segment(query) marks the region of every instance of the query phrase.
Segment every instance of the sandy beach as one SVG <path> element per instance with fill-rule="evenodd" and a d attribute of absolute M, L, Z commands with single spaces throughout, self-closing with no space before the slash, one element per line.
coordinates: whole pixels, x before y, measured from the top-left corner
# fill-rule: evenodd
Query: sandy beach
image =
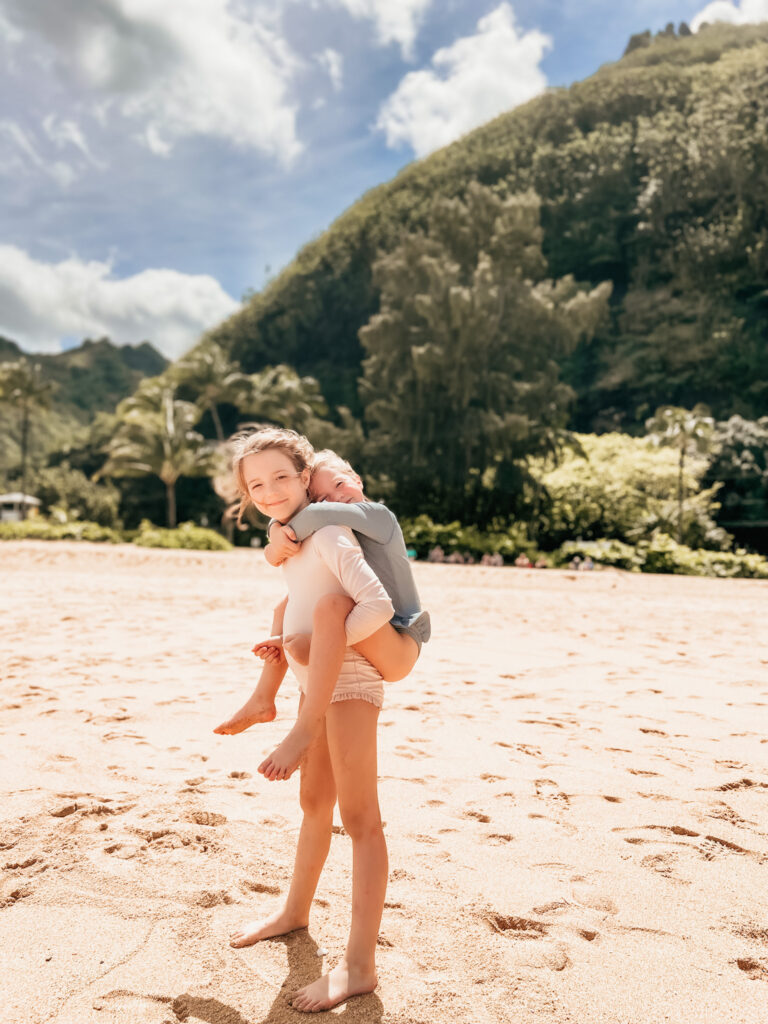
<path fill-rule="evenodd" d="M 388 686 L 380 730 L 380 791 L 390 855 L 390 882 L 381 933 L 378 990 L 332 1012 L 346 1021 L 370 1024 L 609 1024 L 762 1024 L 768 1017 L 768 657 L 765 582 L 416 564 L 416 577 L 435 632 L 411 678 Z M 289 675 L 280 695 L 277 721 L 234 738 L 215 736 L 211 729 L 237 708 L 253 686 L 258 668 L 249 646 L 266 634 L 282 580 L 254 550 L 221 554 L 25 541 L 0 546 L 2 665 L 2 834 L 2 1024 L 158 1024 L 183 1020 L 211 1024 L 276 1024 L 307 1019 L 287 1005 L 286 996 L 338 960 L 348 928 L 351 843 L 338 826 L 309 930 L 235 951 L 227 945 L 230 928 L 274 909 L 288 884 L 299 821 L 298 780 L 267 784 L 255 767 L 285 733 L 295 712 L 297 685 Z"/>

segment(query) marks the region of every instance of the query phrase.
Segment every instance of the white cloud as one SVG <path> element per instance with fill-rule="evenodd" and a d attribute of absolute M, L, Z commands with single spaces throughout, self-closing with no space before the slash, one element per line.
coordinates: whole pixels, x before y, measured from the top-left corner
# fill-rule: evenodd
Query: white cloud
<path fill-rule="evenodd" d="M 60 149 L 71 146 L 80 152 L 92 166 L 102 169 L 106 166 L 96 159 L 92 154 L 80 126 L 75 121 L 68 119 L 61 119 L 52 113 L 43 118 L 43 129 L 50 140 Z"/>
<path fill-rule="evenodd" d="M 505 2 L 478 22 L 477 34 L 459 39 L 449 47 L 438 50 L 432 58 L 432 69 L 412 72 L 404 77 L 393 94 L 385 101 L 380 110 L 377 127 L 386 132 L 388 146 L 394 147 L 404 142 L 412 147 L 417 156 L 422 156 L 454 140 L 473 128 L 540 93 L 546 86 L 546 78 L 539 66 L 543 56 L 551 45 L 551 39 L 537 30 L 519 33 L 511 5 Z"/>
<path fill-rule="evenodd" d="M 144 141 L 154 153 L 167 154 L 178 139 L 199 135 L 223 138 L 241 147 L 258 149 L 288 164 L 302 149 L 296 135 L 296 108 L 288 94 L 299 64 L 274 25 L 274 15 L 265 8 L 251 8 L 224 0 L 3 0 L 8 20 L 19 38 L 19 30 L 45 40 L 62 75 L 84 91 L 95 112 L 115 111 L 142 124 Z"/>
<path fill-rule="evenodd" d="M 338 92 L 341 90 L 343 82 L 343 58 L 341 53 L 331 48 L 327 48 L 317 55 L 317 60 L 327 72 L 330 78 L 334 91 Z"/>
<path fill-rule="evenodd" d="M 60 160 L 47 160 L 39 152 L 29 134 L 17 123 L 9 119 L 1 119 L 0 124 L 0 137 L 4 136 L 14 147 L 13 155 L 7 150 L 2 169 L 4 174 L 23 173 L 31 163 L 42 174 L 51 179 L 62 188 L 67 188 L 76 179 L 76 173 L 70 164 Z"/>
<path fill-rule="evenodd" d="M 695 15 L 691 22 L 691 27 L 694 32 L 698 31 L 702 24 L 708 23 L 723 22 L 734 24 L 744 24 L 757 23 L 768 20 L 768 0 L 741 0 L 741 4 L 725 0 L 714 0 Z"/>
<path fill-rule="evenodd" d="M 86 262 L 74 257 L 55 264 L 35 260 L 19 247 L 0 244 L 0 334 L 12 338 L 30 351 L 59 351 L 61 339 L 108 336 L 118 345 L 149 340 L 169 358 L 176 358 L 191 346 L 204 330 L 216 324 L 236 310 L 239 304 L 226 293 L 215 279 L 207 275 L 189 275 L 166 269 L 148 269 L 130 277 L 115 279 L 110 263 L 95 261 Z"/>
<path fill-rule="evenodd" d="M 432 0 L 329 0 L 345 8 L 355 18 L 370 18 L 375 23 L 379 42 L 383 45 L 394 43 L 399 44 L 404 56 L 409 57 L 412 53 L 413 46 L 419 28 L 427 9 L 431 6 Z"/>

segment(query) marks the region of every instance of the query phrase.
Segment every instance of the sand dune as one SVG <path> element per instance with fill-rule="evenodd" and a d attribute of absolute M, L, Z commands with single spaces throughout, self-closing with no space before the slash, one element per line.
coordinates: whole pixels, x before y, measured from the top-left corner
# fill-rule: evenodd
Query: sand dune
<path fill-rule="evenodd" d="M 391 876 L 379 947 L 380 989 L 334 1012 L 346 1020 L 397 1024 L 751 1022 L 768 1020 L 768 652 L 764 612 L 768 584 L 759 582 L 416 565 L 417 580 L 434 622 L 434 636 L 411 678 L 389 686 L 380 729 L 381 799 L 390 851 Z M 251 688 L 257 666 L 248 648 L 266 631 L 281 579 L 254 551 L 217 554 L 25 542 L 0 546 L 2 830 L 0 834 L 3 1024 L 202 1021 L 212 1024 L 272 1024 L 305 1019 L 284 998 L 334 962 L 343 948 L 349 913 L 350 842 L 338 827 L 309 931 L 235 951 L 226 942 L 231 927 L 274 908 L 288 885 L 299 819 L 296 782 L 268 784 L 255 767 L 286 730 L 296 705 L 296 683 L 286 679 L 276 722 L 233 738 L 211 732 Z"/>

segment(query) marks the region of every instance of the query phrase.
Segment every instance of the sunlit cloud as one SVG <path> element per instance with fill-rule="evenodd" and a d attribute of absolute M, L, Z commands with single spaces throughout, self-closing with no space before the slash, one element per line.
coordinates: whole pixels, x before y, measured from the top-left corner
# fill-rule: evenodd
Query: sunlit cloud
<path fill-rule="evenodd" d="M 35 259 L 16 246 L 0 245 L 0 334 L 16 341 L 29 351 L 60 351 L 62 339 L 109 336 L 117 345 L 148 340 L 170 359 L 178 357 L 192 345 L 204 330 L 218 323 L 237 309 L 239 304 L 226 293 L 215 279 L 207 275 L 190 275 L 167 269 L 148 269 L 129 277 L 116 278 L 109 262 L 83 261 L 74 256 L 58 263 L 46 263 Z"/>
<path fill-rule="evenodd" d="M 327 48 L 317 55 L 318 63 L 327 71 L 334 91 L 338 92 L 341 90 L 343 82 L 343 56 L 336 50 L 331 48 Z"/>
<path fill-rule="evenodd" d="M 691 22 L 691 28 L 696 33 L 703 24 L 719 22 L 724 22 L 737 25 L 757 23 L 768 20 L 768 0 L 741 0 L 741 3 L 734 3 L 729 0 L 714 0 L 695 15 Z"/>
<path fill-rule="evenodd" d="M 398 44 L 406 58 L 411 56 L 418 31 L 426 12 L 434 0 L 325 0 L 325 2 L 343 7 L 355 18 L 372 20 L 375 26 L 378 41 L 381 45 Z"/>
<path fill-rule="evenodd" d="M 275 19 L 265 8 L 231 4 L 226 0 L 164 0 L 160 3 L 135 0 L 3 0 L 7 40 L 21 47 L 29 36 L 38 46 L 41 40 L 60 77 L 79 90 L 82 102 L 105 118 L 116 113 L 136 123 L 139 135 L 154 154 L 166 156 L 180 139 L 197 136 L 222 138 L 240 147 L 259 150 L 287 164 L 302 150 L 296 132 L 296 103 L 290 98 L 291 84 L 301 64 L 275 26 Z"/>
<path fill-rule="evenodd" d="M 541 60 L 551 45 L 551 38 L 536 30 L 522 32 L 517 28 L 512 7 L 506 2 L 478 21 L 476 34 L 456 40 L 451 46 L 438 50 L 433 56 L 430 69 L 411 72 L 404 77 L 393 94 L 382 105 L 376 126 L 386 133 L 387 143 L 391 148 L 406 142 L 421 157 L 448 143 L 504 111 L 528 100 L 545 89 L 547 81 L 540 67 Z"/>

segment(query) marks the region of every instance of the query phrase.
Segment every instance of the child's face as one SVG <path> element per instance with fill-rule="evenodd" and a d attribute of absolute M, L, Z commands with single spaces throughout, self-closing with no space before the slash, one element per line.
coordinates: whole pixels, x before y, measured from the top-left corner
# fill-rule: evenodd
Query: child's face
<path fill-rule="evenodd" d="M 281 449 L 269 449 L 248 455 L 243 459 L 242 466 L 243 476 L 250 498 L 260 513 L 269 518 L 273 518 L 283 522 L 287 521 L 309 501 L 307 493 L 310 471 L 306 469 L 299 473 L 289 456 Z"/>
<path fill-rule="evenodd" d="M 320 468 L 312 474 L 310 485 L 310 495 L 313 501 L 319 502 L 328 501 L 347 503 L 356 503 L 364 501 L 362 482 L 359 476 L 328 468 Z"/>

